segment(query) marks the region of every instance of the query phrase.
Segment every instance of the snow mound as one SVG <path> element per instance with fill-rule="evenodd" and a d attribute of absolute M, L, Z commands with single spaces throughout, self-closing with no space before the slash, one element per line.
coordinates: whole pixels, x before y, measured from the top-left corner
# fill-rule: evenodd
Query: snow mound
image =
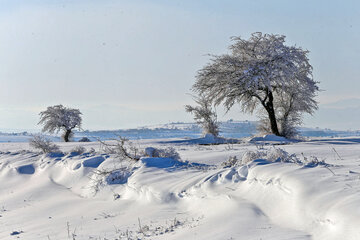
<path fill-rule="evenodd" d="M 359 162 L 360 144 L 337 141 L 336 145 L 332 142 L 302 142 L 282 146 L 282 149 L 271 146 L 258 147 L 249 143 L 238 144 L 232 148 L 225 146 L 200 146 L 194 145 L 174 146 L 183 160 L 166 157 L 156 157 L 156 151 L 167 148 L 156 140 L 140 140 L 141 150 L 153 145 L 146 152 L 153 157 L 144 157 L 137 161 L 128 161 L 118 158 L 113 154 L 103 154 L 94 152 L 77 155 L 69 154 L 42 154 L 26 151 L 9 152 L 9 144 L 0 144 L 0 219 L 6 224 L 1 224 L 0 239 L 14 238 L 8 234 L 19 232 L 22 239 L 69 239 L 68 232 L 76 234 L 76 239 L 128 239 L 261 239 L 273 240 L 286 239 L 319 240 L 360 239 L 359 227 L 360 221 L 360 187 L 359 183 L 360 169 Z M 60 145 L 62 151 L 67 152 L 79 143 L 66 143 Z M 231 160 L 225 166 L 221 164 L 227 159 Z M 86 147 L 96 147 L 96 142 L 91 144 Z M 21 144 L 17 143 L 17 149 L 23 149 Z M 172 224 L 171 228 L 165 229 L 168 223 Z M 326 165 L 322 159 L 326 159 Z"/>
<path fill-rule="evenodd" d="M 97 168 L 105 159 L 103 156 L 98 156 L 91 158 L 83 161 L 82 165 L 85 167 Z"/>
<path fill-rule="evenodd" d="M 290 139 L 284 138 L 286 137 L 277 136 L 273 134 L 269 134 L 261 137 L 256 137 L 250 138 L 249 142 L 265 142 L 272 143 L 285 144 L 289 143 L 296 142 L 296 140 Z"/>
<path fill-rule="evenodd" d="M 112 172 L 107 176 L 105 180 L 107 184 L 111 185 L 114 184 L 123 184 L 127 183 L 127 182 L 129 178 L 132 174 L 133 172 L 130 171 L 126 168 L 121 168 L 123 169 L 116 170 Z"/>
<path fill-rule="evenodd" d="M 30 175 L 35 173 L 35 166 L 34 168 L 33 164 L 31 164 L 27 165 L 21 166 L 17 168 L 17 172 L 21 174 L 30 174 Z"/>
<path fill-rule="evenodd" d="M 210 145 L 222 144 L 233 143 L 237 143 L 240 141 L 236 139 L 230 139 L 219 137 L 217 137 L 211 134 L 207 134 L 203 137 L 194 139 L 182 140 L 178 140 L 166 142 L 162 142 L 160 143 L 165 143 L 184 144 L 191 144 Z"/>
<path fill-rule="evenodd" d="M 171 158 L 153 157 L 150 157 L 146 158 L 142 158 L 141 161 L 146 167 L 165 168 L 169 168 L 173 167 L 182 166 L 186 165 L 186 163 Z"/>
<path fill-rule="evenodd" d="M 209 185 L 215 184 L 220 185 L 218 184 L 223 184 L 231 182 L 233 183 L 237 183 L 241 181 L 245 181 L 247 179 L 248 171 L 248 166 L 242 166 L 240 167 L 239 167 L 221 170 L 212 175 L 209 176 L 200 181 L 200 185 L 204 184 L 206 185 L 211 184 Z"/>

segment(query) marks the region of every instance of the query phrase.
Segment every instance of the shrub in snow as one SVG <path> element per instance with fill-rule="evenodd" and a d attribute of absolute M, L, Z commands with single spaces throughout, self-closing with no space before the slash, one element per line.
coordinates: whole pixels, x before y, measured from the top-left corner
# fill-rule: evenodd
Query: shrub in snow
<path fill-rule="evenodd" d="M 241 158 L 242 159 L 239 159 L 235 156 L 230 156 L 228 160 L 222 163 L 222 166 L 226 168 L 226 167 L 230 167 L 241 166 L 251 162 L 258 159 L 265 159 L 266 157 L 266 153 L 262 151 L 246 151 Z"/>
<path fill-rule="evenodd" d="M 248 151 L 244 153 L 241 159 L 241 164 L 246 164 L 253 161 L 257 159 L 266 159 L 266 153 L 262 151 Z"/>
<path fill-rule="evenodd" d="M 301 161 L 297 158 L 295 154 L 290 154 L 286 151 L 282 149 L 273 147 L 266 151 L 266 158 L 268 161 L 275 162 L 286 162 L 297 163 L 301 163 Z"/>
<path fill-rule="evenodd" d="M 219 124 L 217 120 L 217 116 L 216 112 L 212 109 L 212 104 L 208 100 L 203 97 L 198 97 L 200 98 L 195 98 L 195 102 L 199 105 L 194 107 L 186 104 L 185 108 L 187 112 L 194 114 L 194 118 L 197 123 L 202 127 L 204 135 L 208 134 L 212 134 L 213 136 L 217 137 L 219 133 Z"/>
<path fill-rule="evenodd" d="M 270 162 L 287 162 L 294 163 L 302 165 L 305 164 L 294 154 L 290 154 L 284 150 L 279 148 L 277 148 L 273 147 L 265 151 L 246 151 L 243 155 L 240 160 L 235 156 L 231 156 L 228 160 L 223 163 L 222 164 L 223 167 L 231 167 L 244 165 L 258 159 L 262 159 L 266 160 Z"/>
<path fill-rule="evenodd" d="M 132 174 L 127 167 L 123 167 L 123 168 L 115 170 L 109 173 L 105 178 L 106 183 L 109 184 L 122 184 L 126 183 L 128 179 L 131 175 Z"/>
<path fill-rule="evenodd" d="M 230 156 L 228 160 L 222 163 L 222 165 L 224 168 L 238 166 L 240 162 L 239 161 L 237 157 L 235 156 Z"/>
<path fill-rule="evenodd" d="M 84 154 L 82 153 L 86 152 L 86 148 L 82 146 L 77 146 L 69 151 L 72 153 L 76 153 L 77 155 Z"/>
<path fill-rule="evenodd" d="M 86 137 L 82 137 L 78 142 L 91 142 L 91 140 L 90 139 Z"/>
<path fill-rule="evenodd" d="M 50 140 L 41 135 L 34 135 L 29 141 L 29 145 L 34 148 L 37 149 L 41 150 L 43 153 L 60 152 L 60 151 L 59 147 Z"/>
<path fill-rule="evenodd" d="M 169 147 L 162 149 L 151 147 L 149 147 L 145 149 L 145 154 L 150 157 L 155 157 L 170 158 L 176 160 L 180 160 L 180 156 L 174 147 Z"/>
<path fill-rule="evenodd" d="M 76 128 L 80 129 L 81 125 L 82 119 L 80 115 L 83 114 L 77 109 L 68 108 L 61 105 L 57 105 L 46 108 L 48 109 L 40 113 L 40 120 L 38 124 L 44 124 L 42 131 L 51 133 L 58 132 L 63 129 L 64 133 L 62 136 L 65 142 L 68 142 L 72 135 L 72 130 Z"/>
<path fill-rule="evenodd" d="M 319 165 L 322 165 L 327 167 L 332 165 L 326 164 L 324 160 L 320 160 L 315 156 L 305 157 L 302 153 L 303 157 L 303 164 L 308 167 L 315 167 Z M 329 170 L 331 171 L 330 168 Z"/>
<path fill-rule="evenodd" d="M 319 90 L 318 83 L 313 80 L 312 75 L 312 69 L 307 56 L 308 52 L 299 47 L 285 45 L 285 36 L 270 34 L 264 34 L 258 32 L 252 34 L 248 40 L 237 37 L 231 38 L 234 42 L 230 47 L 230 53 L 217 56 L 212 56 L 211 62 L 203 67 L 198 73 L 196 77 L 196 81 L 193 87 L 193 91 L 202 96 L 211 104 L 218 105 L 223 103 L 228 111 L 234 104 L 239 103 L 244 112 L 252 113 L 256 110 L 262 109 L 261 115 L 263 120 L 260 126 L 264 131 L 272 133 L 276 135 L 289 137 L 296 133 L 295 127 L 301 123 L 302 114 L 307 113 L 312 114 L 317 108 L 317 103 L 314 98 Z"/>
<path fill-rule="evenodd" d="M 92 182 L 91 183 L 91 188 L 94 192 L 92 193 L 96 194 L 100 189 L 102 187 L 106 185 L 115 184 L 123 184 L 127 183 L 129 177 L 132 175 L 133 171 L 130 167 L 126 166 L 110 170 L 104 170 L 96 169 L 93 173 L 93 174 L 91 178 Z"/>
<path fill-rule="evenodd" d="M 106 153 L 115 155 L 118 159 L 123 160 L 132 160 L 137 161 L 139 160 L 142 153 L 134 144 L 127 139 L 123 137 L 119 137 L 119 139 L 115 139 L 115 143 L 113 144 L 100 141 L 102 150 Z"/>
<path fill-rule="evenodd" d="M 180 160 L 180 155 L 178 153 L 175 148 L 171 147 L 168 147 L 164 149 L 159 149 L 160 151 L 159 150 L 160 154 L 160 157 L 169 158 L 176 160 Z"/>
<path fill-rule="evenodd" d="M 149 147 L 145 148 L 145 155 L 151 157 L 159 157 L 158 149 L 157 149 L 153 147 Z"/>
<path fill-rule="evenodd" d="M 94 149 L 92 146 L 88 152 L 92 154 L 96 153 L 95 149 Z"/>

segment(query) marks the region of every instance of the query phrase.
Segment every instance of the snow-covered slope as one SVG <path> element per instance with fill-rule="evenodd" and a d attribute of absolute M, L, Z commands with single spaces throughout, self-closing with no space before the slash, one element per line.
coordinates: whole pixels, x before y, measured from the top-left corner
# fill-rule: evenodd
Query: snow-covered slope
<path fill-rule="evenodd" d="M 261 147 L 250 143 L 215 145 L 210 146 L 177 144 L 172 140 L 146 140 L 136 141 L 136 145 L 141 148 L 149 147 L 164 148 L 171 146 L 179 152 L 181 159 L 145 157 L 136 162 L 120 162 L 116 155 L 101 153 L 98 143 L 59 143 L 62 150 L 68 152 L 80 144 L 89 150 L 93 148 L 97 152 L 58 154 L 45 154 L 34 153 L 27 143 L 0 143 L 0 239 L 97 239 L 265 239 L 270 240 L 293 239 L 335 240 L 340 239 L 355 240 L 360 239 L 358 228 L 360 221 L 360 165 L 360 140 L 356 138 L 336 139 L 319 139 L 315 141 L 295 143 L 281 146 L 282 151 L 266 145 Z M 223 163 L 231 156 L 236 156 L 239 161 L 231 167 L 223 167 Z M 110 174 L 105 174 L 113 169 L 118 169 Z M 250 156 L 256 156 L 254 162 Z M 249 154 L 250 149 L 255 155 Z"/>

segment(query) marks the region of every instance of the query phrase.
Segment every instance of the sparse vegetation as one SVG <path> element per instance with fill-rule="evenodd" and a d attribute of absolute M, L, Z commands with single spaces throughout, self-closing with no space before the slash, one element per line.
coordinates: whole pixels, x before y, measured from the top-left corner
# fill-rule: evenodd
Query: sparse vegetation
<path fill-rule="evenodd" d="M 90 139 L 86 137 L 82 137 L 79 141 L 78 139 L 78 142 L 91 142 L 91 140 Z"/>
<path fill-rule="evenodd" d="M 116 142 L 114 143 L 110 143 L 99 140 L 101 144 L 101 149 L 106 153 L 115 155 L 115 157 L 122 161 L 123 160 L 130 160 L 137 161 L 140 159 L 141 155 L 143 152 L 138 149 L 133 143 L 129 141 L 129 139 L 119 136 L 119 138 L 117 139 L 112 139 Z"/>
<path fill-rule="evenodd" d="M 296 156 L 296 154 L 291 154 L 280 148 L 272 147 L 266 150 L 246 151 L 239 160 L 236 156 L 230 156 L 228 160 L 222 163 L 222 167 L 232 167 L 245 165 L 253 161 L 258 159 L 262 159 L 271 162 L 280 162 L 293 163 L 304 166 L 316 166 L 320 165 L 325 166 L 330 166 L 332 165 L 326 164 L 324 160 L 319 160 L 316 156 L 305 157 L 302 153 L 302 159 Z"/>
<path fill-rule="evenodd" d="M 169 147 L 161 149 L 162 148 L 160 148 L 149 147 L 145 149 L 145 154 L 150 157 L 155 157 L 170 158 L 176 160 L 180 160 L 180 156 L 174 147 Z"/>
<path fill-rule="evenodd" d="M 34 135 L 29 141 L 29 145 L 34 148 L 40 150 L 44 153 L 58 152 L 60 151 L 59 147 L 50 140 L 47 138 L 41 135 Z"/>
<path fill-rule="evenodd" d="M 75 154 L 80 155 L 86 152 L 86 148 L 82 146 L 77 146 L 70 150 L 71 153 L 77 153 Z"/>

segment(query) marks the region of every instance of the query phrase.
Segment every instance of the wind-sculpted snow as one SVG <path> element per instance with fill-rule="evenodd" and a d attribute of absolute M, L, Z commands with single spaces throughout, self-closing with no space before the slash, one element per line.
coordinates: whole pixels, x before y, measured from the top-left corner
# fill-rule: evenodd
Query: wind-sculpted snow
<path fill-rule="evenodd" d="M 13 239 L 13 231 L 22 239 L 68 239 L 68 232 L 76 235 L 75 239 L 228 239 L 265 239 L 269 240 L 290 239 L 336 240 L 340 239 L 355 240 L 360 239 L 358 228 L 360 221 L 360 168 L 359 164 L 360 148 L 357 144 L 329 144 L 325 142 L 304 142 L 281 145 L 282 149 L 265 146 L 260 147 L 249 143 L 202 146 L 196 145 L 178 145 L 170 143 L 161 143 L 175 148 L 181 158 L 176 159 L 161 157 L 144 157 L 137 161 L 122 161 L 110 154 L 87 152 L 80 154 L 40 154 L 25 150 L 19 151 L 3 151 L 7 147 L 0 145 L 0 206 L 0 239 Z M 164 147 L 155 142 L 143 141 L 139 145 L 159 149 Z M 232 156 L 237 156 L 239 163 L 232 165 L 221 165 Z M 95 144 L 84 143 L 82 146 L 95 148 Z M 71 150 L 75 143 L 66 147 Z M 250 151 L 256 154 L 245 155 Z"/>
<path fill-rule="evenodd" d="M 21 174 L 34 174 L 35 170 L 34 166 L 31 164 L 27 165 L 19 166 L 17 169 L 17 171 Z"/>
<path fill-rule="evenodd" d="M 96 157 L 90 158 L 83 161 L 82 164 L 85 167 L 97 168 L 105 159 L 103 156 L 98 156 Z"/>

